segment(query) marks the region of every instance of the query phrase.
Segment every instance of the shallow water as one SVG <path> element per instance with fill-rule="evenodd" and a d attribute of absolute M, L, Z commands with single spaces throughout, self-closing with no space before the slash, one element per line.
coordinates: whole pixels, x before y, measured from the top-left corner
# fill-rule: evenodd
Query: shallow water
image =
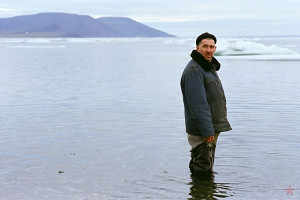
<path fill-rule="evenodd" d="M 179 84 L 181 73 L 188 61 L 193 42 L 188 39 L 108 39 L 78 40 L 55 39 L 49 40 L 2 40 L 0 50 L 1 73 L 0 86 L 0 199 L 173 199 L 299 199 L 300 175 L 300 162 L 296 153 L 300 150 L 299 140 L 300 104 L 300 60 L 296 59 L 279 61 L 219 57 L 222 67 L 219 74 L 225 90 L 228 104 L 228 114 L 233 130 L 222 134 L 218 141 L 213 178 L 192 180 L 188 169 L 189 149 L 185 132 L 182 99 Z M 279 45 L 294 46 L 293 50 L 299 52 L 292 40 L 287 43 L 280 40 Z M 287 194 L 286 188 L 290 186 L 295 189 L 292 194 Z"/>

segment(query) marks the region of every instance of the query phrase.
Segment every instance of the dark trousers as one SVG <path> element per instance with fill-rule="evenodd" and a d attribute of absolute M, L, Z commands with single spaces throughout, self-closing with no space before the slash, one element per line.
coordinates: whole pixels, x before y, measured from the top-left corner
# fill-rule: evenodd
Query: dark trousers
<path fill-rule="evenodd" d="M 207 142 L 203 142 L 191 151 L 191 160 L 189 164 L 189 168 L 190 168 L 192 174 L 196 174 L 211 173 L 214 164 L 215 152 L 216 146 L 216 142 L 209 143 Z"/>

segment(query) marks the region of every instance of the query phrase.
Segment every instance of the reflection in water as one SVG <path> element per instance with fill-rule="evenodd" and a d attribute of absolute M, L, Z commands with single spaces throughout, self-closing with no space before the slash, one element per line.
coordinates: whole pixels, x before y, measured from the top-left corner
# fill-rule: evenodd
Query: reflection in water
<path fill-rule="evenodd" d="M 191 176 L 192 181 L 189 184 L 191 185 L 190 189 L 190 193 L 191 197 L 187 199 L 190 200 L 200 200 L 198 199 L 215 200 L 220 199 L 228 197 L 233 196 L 234 193 L 232 192 L 230 187 L 229 184 L 223 183 L 215 183 L 214 176 L 214 174 L 203 174 L 205 175 L 197 176 Z"/>

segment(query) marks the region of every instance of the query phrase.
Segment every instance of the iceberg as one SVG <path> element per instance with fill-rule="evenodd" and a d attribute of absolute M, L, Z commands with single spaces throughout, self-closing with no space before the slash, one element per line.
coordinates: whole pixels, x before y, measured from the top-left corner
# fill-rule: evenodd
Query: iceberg
<path fill-rule="evenodd" d="M 239 40 L 225 39 L 220 39 L 217 46 L 217 50 L 215 54 L 217 56 L 243 56 L 264 55 L 297 55 L 299 54 L 287 48 L 280 47 L 274 44 L 272 45 L 266 45 L 252 41 L 248 40 L 244 40 L 238 39 Z"/>

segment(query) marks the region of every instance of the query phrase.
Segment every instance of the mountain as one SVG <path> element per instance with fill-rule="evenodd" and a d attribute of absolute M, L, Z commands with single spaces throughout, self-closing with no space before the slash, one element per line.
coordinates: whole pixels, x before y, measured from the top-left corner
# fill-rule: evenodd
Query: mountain
<path fill-rule="evenodd" d="M 104 24 L 112 29 L 117 33 L 119 37 L 140 37 L 138 36 L 147 37 L 168 37 L 172 36 L 161 31 L 151 28 L 133 20 L 129 18 L 119 17 L 105 17 L 97 19 L 101 24 Z"/>
<path fill-rule="evenodd" d="M 96 19 L 87 15 L 83 15 L 60 13 L 39 13 L 41 14 L 19 16 L 10 18 L 0 18 L 0 37 L 174 37 L 174 36 L 164 32 L 152 28 L 135 21 L 129 18 L 119 17 L 105 17 Z"/>

